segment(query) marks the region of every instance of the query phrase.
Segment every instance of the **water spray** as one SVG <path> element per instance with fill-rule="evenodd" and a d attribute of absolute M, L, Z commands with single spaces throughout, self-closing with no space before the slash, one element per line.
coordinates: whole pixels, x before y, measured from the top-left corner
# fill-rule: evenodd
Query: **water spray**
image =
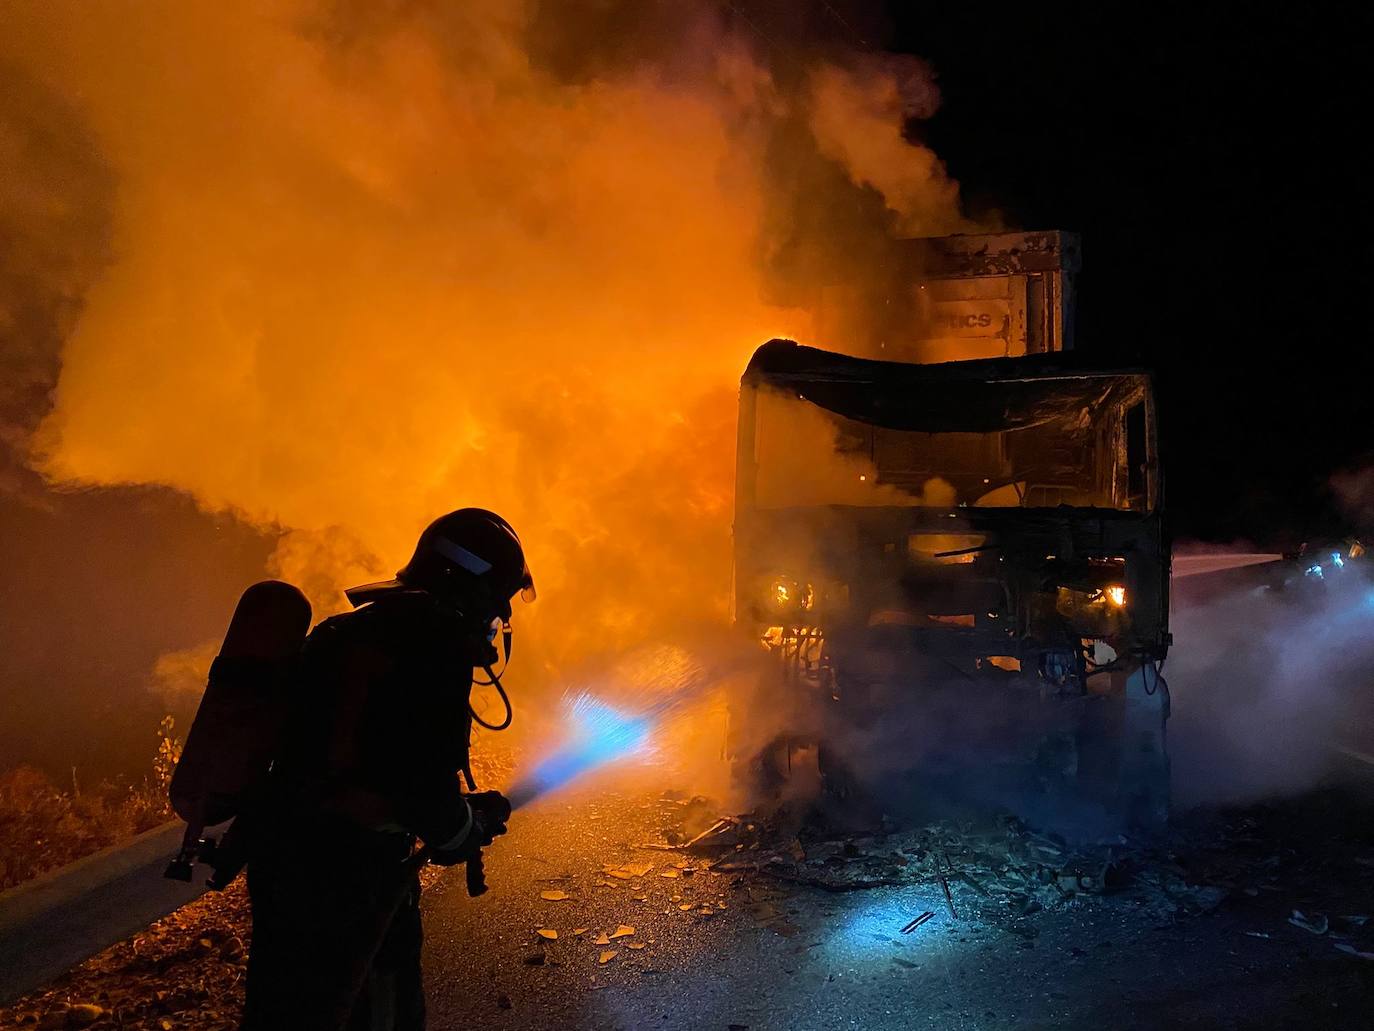
<path fill-rule="evenodd" d="M 637 707 L 633 713 L 609 704 L 585 689 L 565 695 L 566 736 L 561 746 L 542 760 L 505 793 L 513 812 L 591 772 L 615 761 L 649 751 L 652 734 L 662 723 L 680 713 L 708 686 L 739 667 L 738 662 L 707 669 L 677 648 L 657 655 L 651 671 L 630 680 L 649 701 Z M 475 897 L 486 891 L 481 852 L 467 862 L 468 893 Z M 409 867 L 416 868 L 428 861 L 428 849 L 423 849 L 410 858 Z"/>
<path fill-rule="evenodd" d="M 636 696 L 638 700 L 622 707 L 612 705 L 586 689 L 567 693 L 563 700 L 566 736 L 560 747 L 542 760 L 506 793 L 514 810 L 518 809 L 592 771 L 616 761 L 650 751 L 652 734 L 665 722 L 677 716 L 707 688 L 740 668 L 740 659 L 721 658 L 708 667 L 681 647 L 667 647 L 642 651 L 632 672 L 621 671 L 616 678 L 620 685 L 617 697 Z"/>
<path fill-rule="evenodd" d="M 563 746 L 538 763 L 534 769 L 515 784 L 507 794 L 513 809 L 517 809 L 593 770 L 620 759 L 642 753 L 648 748 L 651 735 L 657 723 L 672 705 L 673 701 L 663 702 L 638 715 L 630 715 L 584 692 L 566 699 L 569 734 Z"/>

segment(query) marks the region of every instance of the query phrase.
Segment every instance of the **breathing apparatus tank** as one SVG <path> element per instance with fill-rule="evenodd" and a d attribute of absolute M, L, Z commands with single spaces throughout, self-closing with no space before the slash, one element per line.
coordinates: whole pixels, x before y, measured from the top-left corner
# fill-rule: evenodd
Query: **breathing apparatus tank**
<path fill-rule="evenodd" d="M 170 783 L 169 795 L 172 808 L 188 824 L 181 852 L 165 872 L 169 879 L 190 880 L 192 861 L 205 858 L 213 843 L 204 841 L 204 829 L 238 817 L 253 794 L 266 781 L 286 719 L 301 651 L 311 622 L 311 605 L 299 589 L 279 581 L 264 581 L 247 588 L 237 604 Z"/>
<path fill-rule="evenodd" d="M 312 614 L 309 602 L 297 588 L 279 581 L 263 581 L 245 591 L 236 608 L 170 784 L 171 806 L 188 823 L 181 850 L 165 871 L 168 878 L 190 881 L 196 860 L 215 867 L 211 888 L 225 887 L 247 860 L 245 842 L 252 836 L 257 803 L 265 799 L 271 771 L 294 702 L 293 695 Z M 411 560 L 392 580 L 358 586 L 344 592 L 356 608 L 399 594 L 422 592 L 468 620 L 464 629 L 490 653 L 475 660 L 490 677 L 472 683 L 494 686 L 505 707 L 505 717 L 493 725 L 473 712 L 473 720 L 493 731 L 506 728 L 513 718 L 510 701 L 493 666 L 498 656 L 493 642 L 499 633 L 506 663 L 511 650 L 511 599 L 518 593 L 528 602 L 535 598 L 534 584 L 518 536 L 505 519 L 485 509 L 464 508 L 438 518 L 423 532 Z M 205 837 L 206 828 L 234 820 L 218 842 Z M 476 788 L 470 769 L 463 770 L 470 791 Z"/>

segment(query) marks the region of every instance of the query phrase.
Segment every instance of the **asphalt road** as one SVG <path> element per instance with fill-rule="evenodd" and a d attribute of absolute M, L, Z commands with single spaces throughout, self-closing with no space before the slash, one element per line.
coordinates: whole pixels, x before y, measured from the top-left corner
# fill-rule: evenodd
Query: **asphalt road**
<path fill-rule="evenodd" d="M 906 887 L 839 893 L 709 872 L 663 877 L 679 856 L 636 847 L 657 837 L 664 820 L 661 800 L 616 793 L 610 776 L 520 812 L 488 860 L 489 895 L 467 899 L 461 869 L 446 873 L 426 895 L 426 972 L 432 1027 L 654 1029 L 969 1028 L 1374 1027 L 1374 963 L 1338 952 L 1332 942 L 1287 923 L 1292 908 L 1354 914 L 1374 910 L 1367 859 L 1374 854 L 1374 826 L 1365 807 L 1352 811 L 1346 797 L 1302 804 L 1262 819 L 1255 850 L 1272 849 L 1292 882 L 1253 897 L 1240 893 L 1211 913 L 1163 922 L 1092 902 L 1043 916 L 1030 937 L 979 922 L 969 890 L 955 885 L 956 920 L 951 918 L 938 888 Z M 626 880 L 606 876 L 602 867 L 655 862 L 648 874 Z M 899 934 L 902 924 L 926 909 L 937 916 L 911 935 Z M 598 946 L 594 938 L 631 926 L 635 933 Z M 571 897 L 547 902 L 540 892 L 553 890 Z M 558 931 L 556 941 L 539 937 L 540 929 Z"/>

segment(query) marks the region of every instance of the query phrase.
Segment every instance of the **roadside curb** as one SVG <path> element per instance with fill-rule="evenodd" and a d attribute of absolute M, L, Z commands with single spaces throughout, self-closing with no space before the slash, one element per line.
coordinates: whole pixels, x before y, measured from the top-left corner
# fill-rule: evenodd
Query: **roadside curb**
<path fill-rule="evenodd" d="M 204 893 L 203 877 L 189 883 L 164 879 L 163 870 L 180 846 L 184 824 L 171 821 L 146 832 L 125 843 L 107 848 L 0 894 L 0 1006 L 34 990 L 103 949 L 118 942 Z"/>

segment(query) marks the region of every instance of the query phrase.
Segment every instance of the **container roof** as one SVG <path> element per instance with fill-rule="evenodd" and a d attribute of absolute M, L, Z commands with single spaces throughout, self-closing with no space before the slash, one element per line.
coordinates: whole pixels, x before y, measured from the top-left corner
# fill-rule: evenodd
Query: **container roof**
<path fill-rule="evenodd" d="M 1114 393 L 1150 387 L 1149 375 L 1143 370 L 1107 366 L 1089 356 L 1071 352 L 929 364 L 893 362 L 851 357 L 775 338 L 758 348 L 743 375 L 744 386 L 774 386 L 846 418 L 894 429 L 927 432 L 985 432 L 1025 428 L 1058 419 L 1070 418 L 1107 403 Z"/>

